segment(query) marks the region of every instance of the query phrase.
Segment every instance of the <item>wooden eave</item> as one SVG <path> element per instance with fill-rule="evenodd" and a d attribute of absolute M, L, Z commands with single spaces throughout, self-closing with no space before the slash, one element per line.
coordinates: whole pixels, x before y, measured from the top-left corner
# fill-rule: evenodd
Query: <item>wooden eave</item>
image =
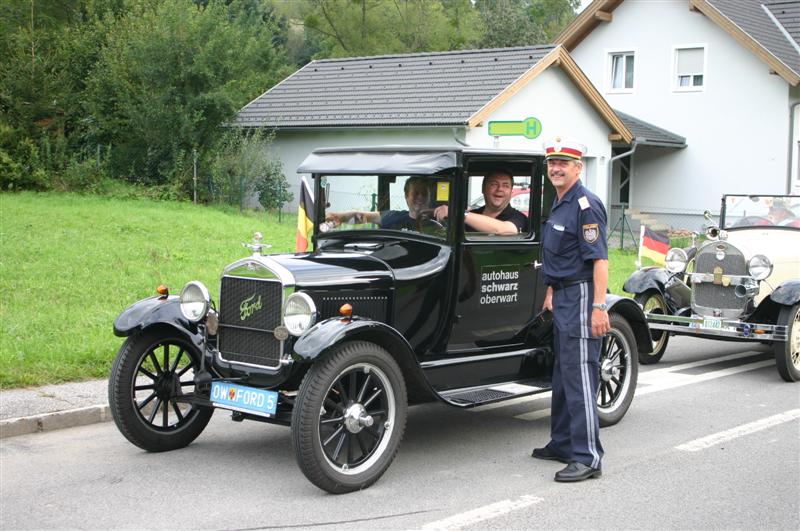
<path fill-rule="evenodd" d="M 611 135 L 619 135 L 619 139 L 629 145 L 633 139 L 633 135 L 578 66 L 563 46 L 558 46 L 512 83 L 469 118 L 467 125 L 471 128 L 478 126 L 486 120 L 488 116 L 505 103 L 542 72 L 553 65 L 558 66 L 563 70 L 593 107 L 601 116 L 612 131 Z"/>
<path fill-rule="evenodd" d="M 554 44 L 561 44 L 568 50 L 573 50 L 590 33 L 600 24 L 606 22 L 611 22 L 614 9 L 621 4 L 623 0 L 594 0 L 591 4 L 584 9 L 554 40 Z"/>
<path fill-rule="evenodd" d="M 776 57 L 737 25 L 721 13 L 705 0 L 690 0 L 690 8 L 700 12 L 727 32 L 738 42 L 747 49 L 753 53 L 770 67 L 771 71 L 783 78 L 786 82 L 793 86 L 800 84 L 800 76 Z"/>

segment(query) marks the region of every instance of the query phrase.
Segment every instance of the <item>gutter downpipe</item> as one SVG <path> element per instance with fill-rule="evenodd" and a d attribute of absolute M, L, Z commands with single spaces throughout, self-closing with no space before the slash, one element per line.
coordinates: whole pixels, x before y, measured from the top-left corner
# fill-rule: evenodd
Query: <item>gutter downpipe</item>
<path fill-rule="evenodd" d="M 800 105 L 800 101 L 790 104 L 789 113 L 790 126 L 789 130 L 787 166 L 787 187 L 786 194 L 792 194 L 792 171 L 794 164 L 794 158 L 795 152 L 794 145 L 794 141 L 795 109 Z M 800 175 L 798 175 L 798 179 L 800 179 Z"/>

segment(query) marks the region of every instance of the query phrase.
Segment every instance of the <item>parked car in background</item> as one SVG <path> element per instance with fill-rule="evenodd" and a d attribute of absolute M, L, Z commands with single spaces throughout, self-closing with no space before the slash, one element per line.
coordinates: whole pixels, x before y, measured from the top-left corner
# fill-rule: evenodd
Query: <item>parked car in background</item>
<path fill-rule="evenodd" d="M 549 184 L 543 190 L 544 160 L 539 154 L 463 148 L 385 148 L 316 150 L 297 171 L 313 175 L 316 203 L 308 211 L 314 222 L 315 251 L 268 255 L 259 240 L 247 245 L 253 253 L 223 268 L 219 300 L 214 302 L 202 282 L 189 282 L 178 297 L 167 293 L 135 303 L 116 319 L 114 333 L 127 338 L 113 364 L 109 386 L 110 409 L 118 428 L 130 442 L 150 452 L 183 448 L 201 434 L 215 409 L 231 410 L 233 420 L 254 420 L 290 426 L 295 457 L 306 478 L 322 489 L 336 494 L 362 489 L 377 481 L 395 457 L 405 427 L 408 404 L 438 400 L 454 408 L 465 408 L 549 391 L 553 365 L 552 320 L 539 312 L 546 291 L 540 271 L 538 230 L 509 236 L 465 231 L 464 214 L 474 178 L 499 165 L 530 177 L 535 186 L 528 188 L 531 226 L 537 228 L 548 215 L 554 192 Z M 637 356 L 652 348 L 643 310 L 631 299 L 608 294 L 610 328 L 601 351 L 598 403 L 601 427 L 620 422 L 633 400 L 638 374 Z M 395 228 L 383 228 L 383 221 L 405 211 L 404 184 L 411 178 L 427 187 L 430 208 L 448 204 L 450 217 L 444 225 L 427 214 Z"/>
<path fill-rule="evenodd" d="M 688 335 L 716 339 L 762 342 L 772 344 L 779 374 L 784 380 L 792 382 L 800 380 L 800 195 L 734 195 L 723 195 L 719 223 L 706 230 L 707 239 L 689 249 L 672 248 L 667 252 L 666 267 L 646 267 L 635 272 L 624 284 L 624 291 L 635 294 L 635 298 L 643 307 L 650 325 L 653 343 L 653 351 L 639 356 L 640 362 L 645 364 L 658 362 L 665 353 L 670 335 Z"/>

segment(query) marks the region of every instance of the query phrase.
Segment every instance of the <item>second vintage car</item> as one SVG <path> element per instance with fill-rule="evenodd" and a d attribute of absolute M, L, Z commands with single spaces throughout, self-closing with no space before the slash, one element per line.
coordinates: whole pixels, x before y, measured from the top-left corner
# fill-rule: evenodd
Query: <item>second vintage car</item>
<path fill-rule="evenodd" d="M 723 195 L 719 224 L 708 227 L 705 241 L 689 249 L 671 248 L 666 255 L 666 267 L 647 267 L 635 272 L 625 283 L 623 289 L 634 294 L 646 312 L 652 333 L 653 351 L 639 355 L 640 362 L 645 364 L 658 362 L 666 350 L 670 335 L 689 335 L 707 338 L 768 343 L 772 346 L 779 374 L 785 381 L 794 382 L 800 380 L 800 196 L 784 195 L 732 195 Z"/>
<path fill-rule="evenodd" d="M 119 430 L 132 443 L 153 453 L 184 447 L 200 435 L 216 409 L 232 410 L 233 420 L 255 420 L 291 426 L 293 450 L 301 470 L 314 485 L 333 493 L 351 492 L 373 484 L 392 462 L 404 432 L 408 405 L 437 400 L 457 409 L 549 391 L 553 364 L 551 319 L 540 311 L 545 291 L 541 276 L 539 227 L 548 214 L 555 192 L 544 178 L 544 156 L 529 153 L 461 148 L 406 148 L 322 149 L 311 154 L 297 171 L 313 176 L 315 205 L 306 208 L 314 223 L 314 252 L 265 255 L 260 240 L 247 245 L 253 253 L 223 268 L 218 302 L 201 282 L 189 282 L 177 297 L 162 289 L 160 295 L 137 302 L 116 318 L 115 333 L 126 338 L 112 367 L 109 388 L 110 408 Z M 608 295 L 611 331 L 605 336 L 600 360 L 598 402 L 601 426 L 620 422 L 632 402 L 637 381 L 637 356 L 652 348 L 643 310 L 631 299 Z M 529 195 L 528 228 L 515 236 L 471 232 L 464 222 L 468 199 L 481 187 L 481 176 L 498 166 L 509 170 Z M 447 205 L 450 215 L 445 222 L 435 221 L 431 209 Z"/>

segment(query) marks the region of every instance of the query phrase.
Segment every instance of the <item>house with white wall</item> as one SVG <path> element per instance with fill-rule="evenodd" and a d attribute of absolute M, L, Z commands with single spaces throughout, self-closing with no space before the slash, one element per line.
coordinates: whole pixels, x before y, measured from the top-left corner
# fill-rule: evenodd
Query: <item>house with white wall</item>
<path fill-rule="evenodd" d="M 299 195 L 299 177 L 294 172 L 302 160 L 315 148 L 388 145 L 392 144 L 451 146 L 461 144 L 543 152 L 543 140 L 559 135 L 577 138 L 588 146 L 584 183 L 607 202 L 610 188 L 609 176 L 615 144 L 626 149 L 635 142 L 673 151 L 683 146 L 683 139 L 628 115 L 618 115 L 587 78 L 563 46 L 548 45 L 512 48 L 321 60 L 311 62 L 245 106 L 236 117 L 237 126 L 275 130 L 274 148 L 280 157 L 296 199 Z"/>
<path fill-rule="evenodd" d="M 722 193 L 768 194 L 800 193 L 798 142 L 800 138 L 800 1 L 778 0 L 594 0 L 555 41 L 566 48 L 589 79 L 620 116 L 630 115 L 658 126 L 685 139 L 685 148 L 664 150 L 651 145 L 616 146 L 635 152 L 613 168 L 608 197 L 612 208 L 624 203 L 673 227 L 698 227 L 704 210 L 718 212 Z"/>

